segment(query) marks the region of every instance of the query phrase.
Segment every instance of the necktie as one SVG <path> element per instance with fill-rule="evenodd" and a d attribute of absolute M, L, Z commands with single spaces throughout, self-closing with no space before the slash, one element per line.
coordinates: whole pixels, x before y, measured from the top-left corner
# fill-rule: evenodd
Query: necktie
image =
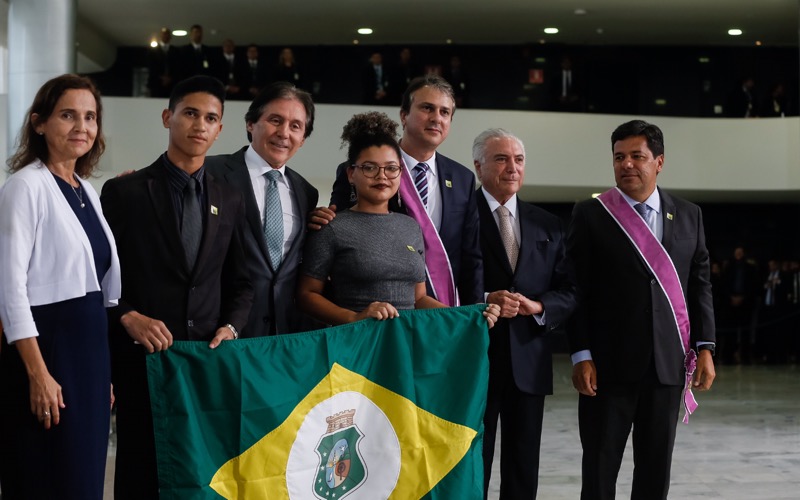
<path fill-rule="evenodd" d="M 181 225 L 181 239 L 186 255 L 187 263 L 189 268 L 193 269 L 197 257 L 202 235 L 202 213 L 199 200 L 197 194 L 198 182 L 195 178 L 191 178 L 184 188 L 183 199 L 183 211 Z"/>
<path fill-rule="evenodd" d="M 635 205 L 634 204 L 634 208 L 639 214 L 643 219 L 649 228 L 652 234 L 656 234 L 651 220 L 650 214 L 652 210 L 649 206 L 644 203 L 639 203 Z"/>
<path fill-rule="evenodd" d="M 267 185 L 265 191 L 265 203 L 264 234 L 270 259 L 275 269 L 281 264 L 284 240 L 283 213 L 277 184 L 277 180 L 281 175 L 280 171 L 272 169 L 265 174 Z"/>
<path fill-rule="evenodd" d="M 418 163 L 414 168 L 415 178 L 414 176 L 414 181 L 416 188 L 420 195 L 423 205 L 427 210 L 428 204 L 428 184 L 427 175 L 428 165 L 424 163 Z"/>
<path fill-rule="evenodd" d="M 499 206 L 496 210 L 499 216 L 499 228 L 502 242 L 506 252 L 512 271 L 515 270 L 519 253 L 519 246 L 516 240 L 511 223 L 510 211 L 505 206 Z"/>

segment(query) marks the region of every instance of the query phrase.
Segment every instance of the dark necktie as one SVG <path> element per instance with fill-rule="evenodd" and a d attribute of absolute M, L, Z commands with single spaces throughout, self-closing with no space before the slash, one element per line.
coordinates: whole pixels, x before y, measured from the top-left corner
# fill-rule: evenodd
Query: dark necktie
<path fill-rule="evenodd" d="M 197 185 L 198 181 L 194 178 L 190 178 L 184 189 L 183 198 L 183 210 L 181 226 L 181 239 L 186 255 L 187 262 L 189 269 L 193 269 L 198 253 L 203 230 L 202 223 L 202 213 L 199 199 L 197 193 L 198 187 Z"/>
<path fill-rule="evenodd" d="M 284 241 L 283 212 L 277 184 L 277 180 L 281 175 L 280 171 L 273 169 L 265 173 L 267 184 L 265 191 L 265 205 L 264 234 L 270 259 L 275 269 L 281 264 Z"/>
<path fill-rule="evenodd" d="M 414 182 L 417 190 L 421 198 L 423 205 L 427 211 L 428 203 L 428 181 L 427 176 L 428 164 L 420 162 L 414 168 L 415 175 Z"/>

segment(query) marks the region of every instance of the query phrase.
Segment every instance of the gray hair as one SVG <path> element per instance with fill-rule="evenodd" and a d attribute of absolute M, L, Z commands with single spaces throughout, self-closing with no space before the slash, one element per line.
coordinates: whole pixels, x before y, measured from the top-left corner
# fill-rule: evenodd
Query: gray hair
<path fill-rule="evenodd" d="M 486 145 L 489 141 L 494 139 L 509 138 L 514 140 L 521 146 L 524 156 L 525 154 L 525 147 L 523 142 L 518 137 L 504 129 L 500 128 L 490 128 L 479 134 L 474 140 L 472 148 L 472 156 L 474 161 L 477 161 L 481 164 L 485 164 L 487 160 L 485 157 Z"/>

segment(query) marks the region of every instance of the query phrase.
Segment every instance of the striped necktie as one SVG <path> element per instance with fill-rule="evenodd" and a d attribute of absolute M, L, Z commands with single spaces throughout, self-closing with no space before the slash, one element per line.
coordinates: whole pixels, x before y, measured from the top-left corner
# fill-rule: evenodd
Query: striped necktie
<path fill-rule="evenodd" d="M 414 174 L 415 172 L 414 180 L 415 186 L 420 195 L 423 205 L 427 211 L 428 205 L 428 180 L 427 178 L 428 164 L 420 162 L 414 168 Z"/>

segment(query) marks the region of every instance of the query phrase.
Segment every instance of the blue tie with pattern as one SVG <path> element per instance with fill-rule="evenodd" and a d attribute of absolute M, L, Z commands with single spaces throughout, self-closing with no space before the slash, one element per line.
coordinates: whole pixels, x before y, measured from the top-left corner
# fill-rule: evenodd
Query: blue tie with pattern
<path fill-rule="evenodd" d="M 655 229 L 651 220 L 650 213 L 653 210 L 649 206 L 644 203 L 639 203 L 635 205 L 634 204 L 634 208 L 639 214 L 643 219 L 649 228 L 651 232 L 655 235 Z"/>
<path fill-rule="evenodd" d="M 414 168 L 415 175 L 414 180 L 416 188 L 420 195 L 423 205 L 427 210 L 428 204 L 428 183 L 427 176 L 428 164 L 420 162 Z"/>
<path fill-rule="evenodd" d="M 265 173 L 267 184 L 265 191 L 265 203 L 264 234 L 270 259 L 275 269 L 281 264 L 284 241 L 283 213 L 277 184 L 277 180 L 281 175 L 280 171 L 274 169 Z"/>

